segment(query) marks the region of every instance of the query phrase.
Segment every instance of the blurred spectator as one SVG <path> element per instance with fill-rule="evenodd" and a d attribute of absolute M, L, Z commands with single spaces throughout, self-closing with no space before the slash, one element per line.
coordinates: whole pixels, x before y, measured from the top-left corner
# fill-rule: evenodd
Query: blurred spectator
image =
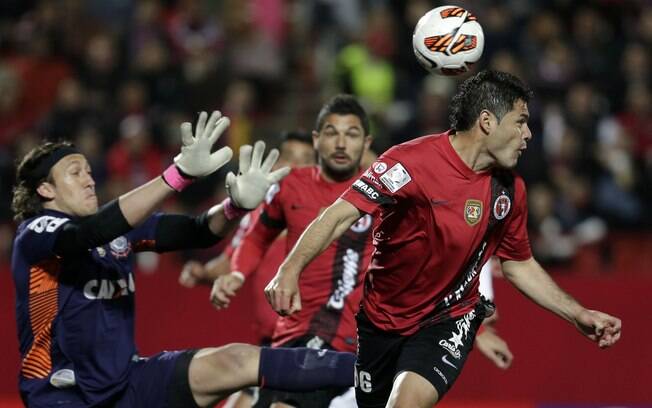
<path fill-rule="evenodd" d="M 120 140 L 110 148 L 107 158 L 107 166 L 110 177 L 111 189 L 111 197 L 116 195 L 112 193 L 120 194 L 132 189 L 161 174 L 164 169 L 163 157 L 157 146 L 152 143 L 149 124 L 144 116 L 136 115 L 131 115 L 124 118 L 120 124 Z"/>
<path fill-rule="evenodd" d="M 192 119 L 199 110 L 219 108 L 232 118 L 232 127 L 222 142 L 234 147 L 276 134 L 288 127 L 313 128 L 312 118 L 325 98 L 340 90 L 357 94 L 371 113 L 375 150 L 381 154 L 387 147 L 422 135 L 447 129 L 449 96 L 463 77 L 448 78 L 429 74 L 416 63 L 410 42 L 415 23 L 425 12 L 441 3 L 430 0 L 386 1 L 334 0 L 254 0 L 234 1 L 179 0 L 59 1 L 46 0 L 2 3 L 0 18 L 0 189 L 7 196 L 14 180 L 10 163 L 41 137 L 73 139 L 91 161 L 96 179 L 106 178 L 112 196 L 157 174 L 163 169 L 162 152 L 178 150 L 178 123 Z M 494 2 L 460 2 L 477 16 L 485 31 L 485 54 L 474 70 L 490 67 L 519 75 L 534 88 L 535 98 L 530 105 L 530 124 L 534 137 L 517 169 L 533 186 L 530 196 L 533 245 L 540 256 L 556 262 L 569 260 L 584 243 L 603 239 L 605 220 L 611 229 L 651 227 L 652 219 L 644 205 L 652 199 L 652 52 L 652 5 L 648 2 L 554 2 L 505 0 Z M 223 195 L 223 185 L 210 178 L 191 187 L 172 204 L 195 208 Z M 0 227 L 11 221 L 6 206 L 0 208 Z"/>

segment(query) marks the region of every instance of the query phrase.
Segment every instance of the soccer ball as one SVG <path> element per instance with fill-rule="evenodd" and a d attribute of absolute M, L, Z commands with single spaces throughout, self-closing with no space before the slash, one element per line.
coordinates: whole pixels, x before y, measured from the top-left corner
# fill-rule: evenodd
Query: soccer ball
<path fill-rule="evenodd" d="M 434 8 L 420 18 L 415 28 L 412 41 L 414 54 L 421 65 L 430 72 L 443 75 L 456 75 L 467 72 L 472 64 L 478 61 L 482 55 L 484 44 L 484 36 L 482 28 L 473 14 L 465 9 L 457 6 L 448 5 Z"/>

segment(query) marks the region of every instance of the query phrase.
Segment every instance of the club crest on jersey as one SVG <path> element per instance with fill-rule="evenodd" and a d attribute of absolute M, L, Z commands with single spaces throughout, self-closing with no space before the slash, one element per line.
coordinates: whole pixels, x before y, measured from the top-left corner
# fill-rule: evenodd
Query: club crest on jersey
<path fill-rule="evenodd" d="M 407 184 L 411 181 L 411 177 L 407 171 L 401 163 L 397 163 L 380 177 L 381 182 L 390 190 L 390 192 L 394 193 Z"/>
<path fill-rule="evenodd" d="M 505 218 L 508 214 L 511 208 L 511 200 L 507 195 L 503 194 L 497 197 L 493 205 L 493 215 L 497 220 L 501 220 Z"/>
<path fill-rule="evenodd" d="M 387 169 L 387 164 L 381 161 L 382 162 L 378 162 L 374 163 L 372 167 L 375 173 L 380 174 L 384 173 Z"/>
<path fill-rule="evenodd" d="M 127 257 L 131 249 L 128 240 L 123 236 L 121 236 L 110 242 L 109 246 L 112 254 L 117 258 L 122 258 Z"/>
<path fill-rule="evenodd" d="M 482 216 L 483 206 L 482 201 L 470 199 L 465 202 L 464 215 L 465 221 L 471 226 L 475 225 L 481 220 Z"/>

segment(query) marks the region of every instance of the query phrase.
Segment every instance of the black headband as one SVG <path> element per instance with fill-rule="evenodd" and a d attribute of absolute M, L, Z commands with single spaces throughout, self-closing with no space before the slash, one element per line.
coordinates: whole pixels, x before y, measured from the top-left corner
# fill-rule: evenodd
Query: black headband
<path fill-rule="evenodd" d="M 37 165 L 34 170 L 31 171 L 27 181 L 31 186 L 36 187 L 39 182 L 47 177 L 52 167 L 58 163 L 63 157 L 73 154 L 79 154 L 80 152 L 73 146 L 64 145 L 54 150 Z"/>

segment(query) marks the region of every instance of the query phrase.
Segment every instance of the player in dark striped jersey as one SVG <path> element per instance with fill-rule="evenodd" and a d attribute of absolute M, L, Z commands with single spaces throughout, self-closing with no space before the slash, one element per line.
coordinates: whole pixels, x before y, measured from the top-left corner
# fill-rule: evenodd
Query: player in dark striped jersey
<path fill-rule="evenodd" d="M 612 346 L 620 337 L 621 321 L 607 314 L 586 309 L 556 285 L 532 257 L 526 228 L 527 206 L 524 181 L 512 171 L 532 136 L 528 127 L 530 90 L 517 78 L 503 72 L 483 71 L 464 81 L 451 103 L 451 130 L 441 134 L 425 136 L 394 147 L 386 152 L 331 206 L 310 225 L 266 289 L 268 299 L 278 313 L 291 315 L 301 309 L 303 300 L 299 293 L 301 271 L 325 248 L 365 214 L 372 214 L 377 220 L 373 232 L 375 249 L 365 282 L 365 291 L 358 319 L 357 401 L 360 407 L 430 407 L 442 398 L 455 381 L 469 353 L 482 319 L 491 313 L 490 305 L 481 300 L 478 290 L 479 269 L 493 254 L 500 258 L 506 278 L 535 302 L 564 318 L 602 348 Z"/>
<path fill-rule="evenodd" d="M 209 117 L 204 111 L 199 117 L 194 136 L 190 122 L 181 125 L 183 147 L 171 166 L 162 175 L 99 208 L 90 167 L 85 157 L 67 142 L 44 143 L 27 154 L 18 167 L 12 206 L 19 224 L 13 248 L 12 269 L 16 294 L 16 313 L 22 362 L 20 372 L 20 393 L 28 407 L 182 407 L 213 406 L 215 402 L 237 389 L 256 384 L 283 390 L 307 390 L 350 383 L 354 355 L 343 353 L 320 354 L 312 350 L 267 349 L 243 344 L 234 344 L 223 347 L 161 353 L 147 358 L 140 357 L 134 341 L 134 295 L 136 287 L 132 266 L 134 252 L 149 250 L 160 252 L 213 245 L 236 223 L 239 217 L 262 201 L 269 187 L 287 174 L 288 168 L 270 171 L 279 154 L 274 149 L 263 161 L 264 143 L 240 147 L 240 174 L 228 173 L 226 182 L 229 198 L 197 217 L 152 213 L 165 198 L 201 177 L 211 174 L 230 160 L 232 153 L 228 146 L 211 153 L 211 148 L 230 122 L 217 111 Z"/>
<path fill-rule="evenodd" d="M 232 273 L 221 278 L 213 291 L 213 303 L 225 306 L 242 284 L 259 266 L 264 254 L 269 246 L 283 230 L 287 230 L 286 252 L 291 248 L 312 220 L 342 194 L 361 171 L 360 164 L 364 153 L 370 145 L 369 122 L 365 111 L 355 98 L 349 95 L 338 95 L 327 102 L 320 111 L 313 134 L 313 141 L 318 157 L 318 165 L 293 169 L 288 177 L 270 190 L 263 206 L 262 214 L 247 232 L 234 254 L 231 264 Z M 363 275 L 371 254 L 371 216 L 364 215 L 307 268 L 301 284 L 304 295 L 303 309 L 295 315 L 280 317 L 277 322 L 272 339 L 273 346 L 301 347 L 305 346 L 317 349 L 331 349 L 354 352 L 356 348 L 356 328 L 354 316 L 358 309 L 362 291 Z M 328 407 L 329 403 L 342 389 L 301 395 L 261 392 L 258 406 L 262 407 L 271 402 L 284 402 L 295 407 Z"/>

